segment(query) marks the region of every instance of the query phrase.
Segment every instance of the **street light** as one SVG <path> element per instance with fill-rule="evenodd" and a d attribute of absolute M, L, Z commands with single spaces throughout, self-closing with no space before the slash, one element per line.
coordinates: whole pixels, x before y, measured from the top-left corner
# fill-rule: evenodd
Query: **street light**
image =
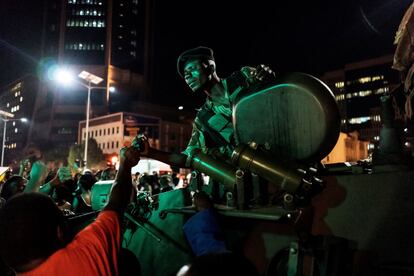
<path fill-rule="evenodd" d="M 90 95 L 92 89 L 107 89 L 107 87 L 99 86 L 95 86 L 101 83 L 103 79 L 91 73 L 86 71 L 82 71 L 82 72 L 78 74 L 78 77 L 86 81 L 86 83 L 76 80 L 70 72 L 62 69 L 58 69 L 55 73 L 54 79 L 63 84 L 66 85 L 74 82 L 82 86 L 87 88 L 88 93 L 87 97 L 86 114 L 86 124 L 85 128 L 86 134 L 85 140 L 84 159 L 84 169 L 88 168 L 87 167 L 87 154 L 88 150 L 89 128 L 90 106 Z M 114 87 L 112 89 L 114 92 Z M 109 88 L 111 91 L 111 87 Z"/>
<path fill-rule="evenodd" d="M 4 158 L 5 144 L 6 136 L 7 122 L 10 121 L 18 121 L 27 122 L 27 120 L 26 118 L 14 119 L 14 114 L 1 110 L 0 109 L 1 120 L 4 122 L 3 131 L 2 152 L 1 155 L 1 165 L 3 168 L 4 162 Z"/>
<path fill-rule="evenodd" d="M 89 125 L 90 105 L 90 94 L 92 89 L 100 89 L 105 88 L 106 90 L 106 87 L 101 87 L 91 86 L 91 83 L 97 85 L 103 81 L 103 79 L 86 71 L 83 71 L 77 76 L 85 80 L 89 83 L 86 86 L 84 83 L 78 82 L 82 85 L 88 89 L 87 103 L 86 112 L 86 125 L 85 129 L 86 133 L 85 143 L 84 160 L 85 164 L 84 167 L 87 168 L 87 152 L 88 148 L 89 130 Z"/>

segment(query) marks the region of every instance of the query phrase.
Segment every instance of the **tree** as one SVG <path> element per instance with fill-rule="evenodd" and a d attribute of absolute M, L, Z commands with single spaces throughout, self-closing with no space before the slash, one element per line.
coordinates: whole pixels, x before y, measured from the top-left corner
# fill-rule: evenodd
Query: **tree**
<path fill-rule="evenodd" d="M 88 157 L 87 164 L 88 168 L 97 168 L 104 167 L 106 164 L 105 157 L 102 151 L 99 147 L 95 139 L 91 138 L 88 141 Z M 81 145 L 77 144 L 72 146 L 69 151 L 68 162 L 71 167 L 75 166 L 77 160 L 80 160 L 80 164 L 77 165 L 82 167 L 82 162 L 84 158 L 84 151 L 85 145 L 83 142 Z"/>

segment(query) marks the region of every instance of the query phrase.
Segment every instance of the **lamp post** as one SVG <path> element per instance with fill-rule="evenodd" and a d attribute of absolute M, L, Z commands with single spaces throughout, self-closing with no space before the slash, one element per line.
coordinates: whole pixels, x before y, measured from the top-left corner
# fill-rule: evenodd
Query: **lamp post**
<path fill-rule="evenodd" d="M 90 98 L 91 90 L 94 89 L 106 89 L 106 87 L 103 87 L 91 86 L 91 83 L 97 85 L 103 81 L 103 79 L 86 71 L 82 71 L 78 76 L 79 78 L 84 79 L 88 83 L 87 85 L 81 82 L 78 83 L 80 84 L 87 88 L 88 92 L 87 98 L 86 115 L 86 120 L 85 133 L 86 131 L 85 139 L 84 160 L 84 167 L 86 170 L 87 166 L 87 154 L 88 150 L 89 128 L 90 106 Z"/>
<path fill-rule="evenodd" d="M 73 78 L 71 73 L 69 71 L 59 68 L 55 73 L 54 79 L 63 84 L 68 84 L 72 82 L 75 82 L 80 85 L 87 88 L 88 93 L 87 97 L 86 112 L 86 124 L 85 129 L 86 133 L 85 138 L 84 161 L 85 165 L 84 164 L 84 169 L 86 169 L 87 165 L 88 140 L 89 138 L 89 123 L 91 99 L 90 100 L 91 94 L 92 89 L 102 89 L 106 91 L 107 87 L 95 86 L 103 81 L 103 79 L 87 71 L 83 71 L 77 76 L 87 82 L 85 83 L 77 80 Z M 116 88 L 112 87 L 108 87 L 110 92 L 114 92 Z"/>
<path fill-rule="evenodd" d="M 5 142 L 6 138 L 7 122 L 10 121 L 17 121 L 19 120 L 23 122 L 26 122 L 27 120 L 26 118 L 14 119 L 13 120 L 14 114 L 1 110 L 0 111 L 1 119 L 3 122 L 3 138 L 2 143 L 1 162 L 1 166 L 5 165 L 4 164 L 4 160 Z"/>

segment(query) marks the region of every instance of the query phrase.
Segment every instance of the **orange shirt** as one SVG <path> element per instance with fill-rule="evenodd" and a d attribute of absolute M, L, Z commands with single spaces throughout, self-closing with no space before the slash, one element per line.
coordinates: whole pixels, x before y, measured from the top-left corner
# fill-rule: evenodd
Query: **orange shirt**
<path fill-rule="evenodd" d="M 112 211 L 102 211 L 94 222 L 78 233 L 75 237 L 66 247 L 59 250 L 50 256 L 47 260 L 31 271 L 19 274 L 24 276 L 39 275 L 76 275 L 85 276 L 96 275 L 103 276 L 107 275 L 110 276 L 118 274 L 118 253 L 121 246 L 119 218 L 116 212 Z"/>

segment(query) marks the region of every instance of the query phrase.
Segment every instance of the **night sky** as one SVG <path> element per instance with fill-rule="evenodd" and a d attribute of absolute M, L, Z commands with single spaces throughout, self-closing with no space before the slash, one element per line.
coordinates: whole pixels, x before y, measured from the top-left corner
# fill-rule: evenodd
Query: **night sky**
<path fill-rule="evenodd" d="M 201 98 L 191 94 L 176 72 L 176 59 L 183 50 L 201 45 L 212 47 L 216 58 L 218 76 L 224 77 L 243 66 L 248 65 L 268 64 L 276 71 L 300 71 L 320 76 L 323 72 L 339 68 L 345 63 L 392 53 L 394 49 L 393 41 L 396 30 L 404 13 L 412 1 L 406 0 L 358 0 L 304 1 L 227 1 L 223 0 L 197 1 L 181 0 L 177 1 L 161 0 L 154 0 L 154 34 L 155 102 L 171 105 L 197 106 Z M 17 0 L 0 0 L 0 57 L 6 55 L 15 57 L 14 61 L 1 68 L 0 82 L 4 84 L 10 81 L 9 76 L 25 67 L 32 68 L 37 59 L 40 35 L 30 31 L 32 25 L 40 24 L 40 18 L 31 18 L 31 13 L 37 10 L 41 1 Z"/>
<path fill-rule="evenodd" d="M 402 16 L 412 1 L 402 0 L 358 0 L 304 1 L 225 1 L 211 0 L 209 1 L 158 1 L 156 12 L 156 44 L 158 72 L 157 77 L 157 91 L 161 91 L 167 101 L 174 98 L 191 105 L 191 99 L 195 99 L 190 93 L 176 73 L 176 59 L 182 50 L 200 45 L 210 46 L 215 52 L 218 76 L 224 77 L 245 65 L 269 64 L 275 71 L 300 71 L 320 76 L 323 72 L 339 68 L 345 63 L 392 53 L 394 52 L 393 40 Z M 175 93 L 177 88 L 188 92 Z"/>

